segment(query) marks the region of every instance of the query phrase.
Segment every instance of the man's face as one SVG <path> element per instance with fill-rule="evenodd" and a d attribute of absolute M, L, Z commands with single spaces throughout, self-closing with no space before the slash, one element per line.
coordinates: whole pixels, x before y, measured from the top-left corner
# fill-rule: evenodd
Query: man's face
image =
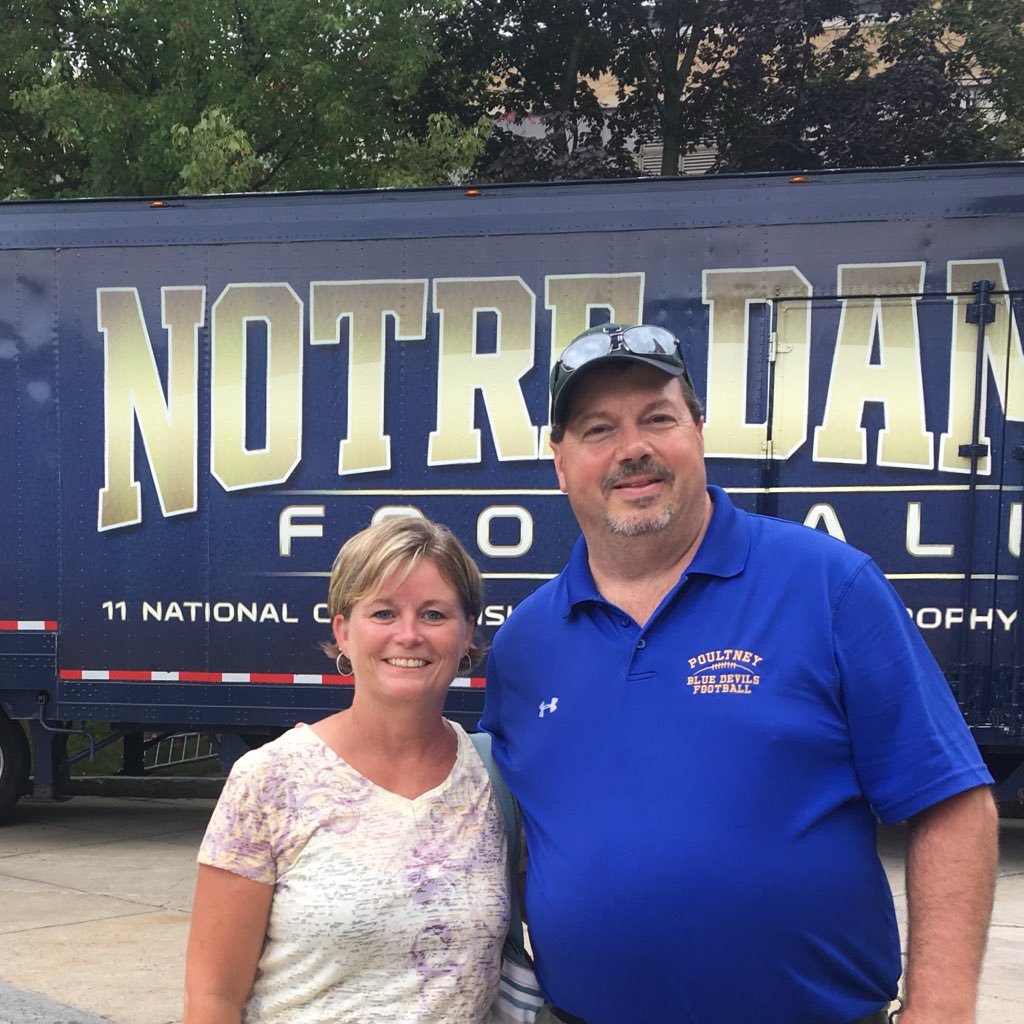
<path fill-rule="evenodd" d="M 590 543 L 603 534 L 638 536 L 699 522 L 706 509 L 706 481 L 702 421 L 695 422 L 684 401 L 678 379 L 640 363 L 607 364 L 588 370 L 576 385 L 562 442 L 552 444 L 558 481 Z"/>

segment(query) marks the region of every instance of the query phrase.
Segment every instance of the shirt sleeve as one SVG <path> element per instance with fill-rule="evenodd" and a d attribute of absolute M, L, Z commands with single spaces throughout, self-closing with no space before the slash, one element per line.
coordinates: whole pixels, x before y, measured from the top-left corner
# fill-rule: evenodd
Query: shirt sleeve
<path fill-rule="evenodd" d="M 274 884 L 277 879 L 277 859 L 275 851 L 275 825 L 281 809 L 279 800 L 274 798 L 274 791 L 281 788 L 273 784 L 272 760 L 262 751 L 254 751 L 245 755 L 234 765 L 218 800 L 204 836 L 198 856 L 200 863 L 220 868 L 261 883 Z"/>
<path fill-rule="evenodd" d="M 963 791 L 993 782 L 947 681 L 893 587 L 869 559 L 853 575 L 837 602 L 834 617 L 834 643 L 855 766 L 863 789 L 879 818 L 887 824 L 902 820 Z"/>

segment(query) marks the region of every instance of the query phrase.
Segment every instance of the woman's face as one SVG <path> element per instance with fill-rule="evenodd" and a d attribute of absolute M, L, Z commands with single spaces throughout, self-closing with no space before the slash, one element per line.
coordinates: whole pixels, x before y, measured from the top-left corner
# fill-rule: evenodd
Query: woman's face
<path fill-rule="evenodd" d="M 423 560 L 405 578 L 402 567 L 384 580 L 378 594 L 355 603 L 348 616 L 338 614 L 332 623 L 336 642 L 352 663 L 356 683 L 362 698 L 372 697 L 387 702 L 413 702 L 442 703 L 448 688 L 472 642 L 474 623 L 464 612 L 457 590 L 443 577 L 435 561 Z"/>

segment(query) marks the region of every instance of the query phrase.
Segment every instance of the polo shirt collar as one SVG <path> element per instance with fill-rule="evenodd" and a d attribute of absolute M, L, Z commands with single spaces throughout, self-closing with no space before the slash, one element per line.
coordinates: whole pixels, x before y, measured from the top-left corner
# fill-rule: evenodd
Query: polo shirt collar
<path fill-rule="evenodd" d="M 706 533 L 687 571 L 687 575 L 700 574 L 726 578 L 738 575 L 742 572 L 747 562 L 751 542 L 749 521 L 746 515 L 735 507 L 723 489 L 709 484 L 708 490 L 713 506 L 712 516 Z"/>
<path fill-rule="evenodd" d="M 708 529 L 687 571 L 687 575 L 697 574 L 727 578 L 740 574 L 746 565 L 750 546 L 750 526 L 744 514 L 735 508 L 725 491 L 715 485 L 708 485 L 708 492 L 712 502 L 712 514 Z M 563 614 L 568 615 L 574 606 L 585 601 L 605 601 L 596 588 L 588 563 L 588 551 L 585 539 L 581 534 L 575 542 L 561 577 L 564 600 Z"/>

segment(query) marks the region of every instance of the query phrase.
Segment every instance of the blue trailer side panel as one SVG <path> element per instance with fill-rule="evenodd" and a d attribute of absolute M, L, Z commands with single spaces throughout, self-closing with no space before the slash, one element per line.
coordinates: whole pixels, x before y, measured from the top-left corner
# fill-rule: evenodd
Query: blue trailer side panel
<path fill-rule="evenodd" d="M 388 510 L 414 508 L 451 525 L 480 563 L 489 587 L 481 630 L 489 634 L 530 590 L 559 570 L 577 530 L 555 481 L 546 444 L 548 370 L 559 349 L 589 322 L 610 318 L 664 323 L 682 337 L 698 393 L 706 395 L 709 475 L 745 506 L 826 529 L 871 553 L 896 585 L 955 687 L 968 718 L 987 743 L 1020 744 L 1020 548 L 1024 383 L 1017 294 L 1024 286 L 1024 167 L 991 167 L 824 174 L 799 185 L 777 176 L 494 188 L 470 199 L 457 190 L 183 199 L 155 209 L 141 201 L 0 205 L 0 295 L 8 312 L 0 347 L 3 487 L 1 621 L 56 621 L 58 648 L 47 714 L 52 717 L 231 729 L 284 727 L 346 703 L 351 692 L 318 647 L 330 635 L 324 603 L 329 566 L 342 540 Z M 974 271 L 993 280 L 995 314 L 976 373 L 977 330 L 963 327 Z M 480 667 L 451 691 L 450 711 L 472 720 L 482 704 Z M 975 409 L 987 452 L 963 458 Z M 16 687 L 19 674 L 0 658 L 0 690 Z M 23 629 L 7 628 L 0 652 L 28 642 Z"/>

